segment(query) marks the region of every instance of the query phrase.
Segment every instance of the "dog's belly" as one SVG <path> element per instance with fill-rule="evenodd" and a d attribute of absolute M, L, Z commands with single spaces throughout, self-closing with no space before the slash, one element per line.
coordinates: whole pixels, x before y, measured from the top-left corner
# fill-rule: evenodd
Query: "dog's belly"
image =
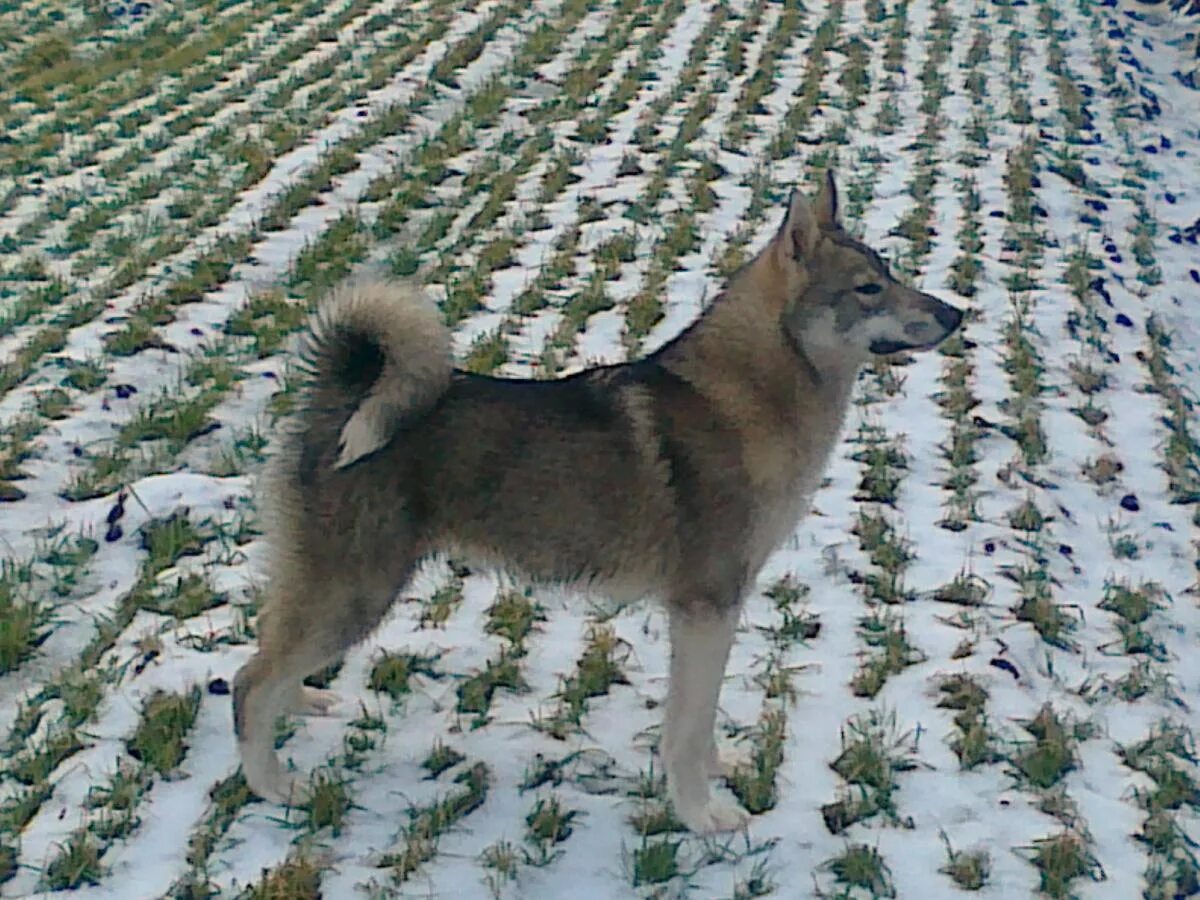
<path fill-rule="evenodd" d="M 620 607 L 657 592 L 677 563 L 678 556 L 672 533 L 661 529 L 655 534 L 645 527 L 619 521 L 597 522 L 584 514 L 571 523 L 560 521 L 525 521 L 515 528 L 512 522 L 482 515 L 467 525 L 445 532 L 434 542 L 433 551 L 444 552 L 480 567 L 503 572 L 536 584 L 607 597 Z"/>
<path fill-rule="evenodd" d="M 595 618 L 608 619 L 621 613 L 653 601 L 659 592 L 642 585 L 616 581 L 598 581 L 574 583 L 554 582 L 539 582 L 534 583 L 539 589 L 538 596 L 548 607 L 557 608 L 587 609 Z"/>
<path fill-rule="evenodd" d="M 603 618 L 611 617 L 626 609 L 644 604 L 665 591 L 663 572 L 656 572 L 647 567 L 645 558 L 621 565 L 619 560 L 609 560 L 609 567 L 603 571 L 597 564 L 599 559 L 569 559 L 561 557 L 550 561 L 551 565 L 538 566 L 535 560 L 521 558 L 521 553 L 505 552 L 493 544 L 466 544 L 448 540 L 436 550 L 474 569 L 494 572 L 501 583 L 517 583 L 536 588 L 541 601 L 552 607 L 587 607 Z"/>

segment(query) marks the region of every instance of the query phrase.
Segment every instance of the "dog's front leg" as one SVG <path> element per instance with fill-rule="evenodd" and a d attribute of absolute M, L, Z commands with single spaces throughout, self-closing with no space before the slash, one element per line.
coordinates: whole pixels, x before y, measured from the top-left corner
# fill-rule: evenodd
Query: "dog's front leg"
<path fill-rule="evenodd" d="M 714 793 L 709 781 L 713 766 L 715 717 L 721 687 L 740 612 L 740 604 L 729 610 L 675 606 L 670 613 L 671 658 L 666 711 L 661 750 L 667 778 L 668 794 L 677 818 L 693 832 L 704 834 L 743 828 L 749 814 L 727 793 Z"/>

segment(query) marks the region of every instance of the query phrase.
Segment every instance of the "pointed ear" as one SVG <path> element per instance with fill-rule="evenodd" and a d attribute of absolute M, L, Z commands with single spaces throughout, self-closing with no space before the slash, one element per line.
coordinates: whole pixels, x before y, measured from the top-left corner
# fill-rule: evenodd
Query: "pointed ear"
<path fill-rule="evenodd" d="M 793 260 L 803 259 L 810 254 L 817 241 L 819 230 L 815 213 L 809 202 L 799 190 L 793 189 L 789 197 L 788 210 L 777 237 L 782 246 Z"/>
<path fill-rule="evenodd" d="M 826 169 L 825 176 L 820 190 L 814 202 L 817 220 L 820 226 L 832 226 L 838 223 L 838 193 L 834 173 L 831 167 Z"/>

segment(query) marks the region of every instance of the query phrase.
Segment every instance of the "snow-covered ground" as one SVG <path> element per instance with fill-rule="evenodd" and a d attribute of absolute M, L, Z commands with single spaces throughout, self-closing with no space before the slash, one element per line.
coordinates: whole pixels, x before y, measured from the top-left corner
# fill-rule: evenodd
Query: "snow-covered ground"
<path fill-rule="evenodd" d="M 1200 449 L 1193 395 L 1200 375 L 1200 95 L 1189 78 L 1197 20 L 1086 1 L 959 5 L 946 0 L 471 0 L 152 3 L 134 17 L 46 0 L 1 8 L 0 169 L 0 895 L 16 898 L 62 891 L 85 897 L 909 897 L 932 896 L 1171 898 L 1200 895 L 1200 779 L 1193 740 L 1200 692 Z M 674 829 L 654 752 L 667 666 L 664 614 L 652 605 L 618 611 L 442 563 L 425 570 L 378 632 L 319 680 L 342 697 L 334 717 L 281 722 L 281 754 L 321 783 L 320 804 L 290 811 L 246 796 L 232 740 L 228 682 L 250 654 L 262 574 L 253 484 L 289 392 L 289 348 L 304 311 L 332 284 L 363 266 L 421 275 L 444 305 L 464 366 L 501 375 L 553 374 L 650 350 L 677 334 L 774 230 L 791 185 L 810 186 L 833 164 L 850 225 L 924 288 L 970 310 L 963 336 L 938 352 L 869 369 L 812 515 L 769 561 L 745 614 L 722 697 L 720 725 L 745 761 L 729 785 L 754 814 L 748 833 L 707 841 Z"/>

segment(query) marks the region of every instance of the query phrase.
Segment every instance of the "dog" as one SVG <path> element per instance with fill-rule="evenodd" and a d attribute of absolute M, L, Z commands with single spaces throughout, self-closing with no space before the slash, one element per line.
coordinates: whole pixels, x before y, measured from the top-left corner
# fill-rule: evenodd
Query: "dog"
<path fill-rule="evenodd" d="M 686 828 L 702 834 L 741 829 L 749 816 L 730 794 L 709 784 L 723 770 L 714 735 L 717 701 L 742 605 L 767 557 L 801 521 L 842 428 L 858 371 L 873 356 L 932 348 L 959 327 L 960 310 L 897 281 L 877 253 L 842 229 L 835 180 L 830 172 L 814 198 L 793 190 L 778 231 L 687 329 L 644 359 L 588 369 L 553 381 L 475 375 L 454 367 L 448 331 L 437 309 L 415 289 L 384 280 L 342 284 L 314 312 L 301 355 L 306 378 L 300 401 L 261 479 L 269 577 L 259 620 L 257 653 L 236 673 L 232 698 L 235 730 L 245 779 L 256 796 L 282 802 L 302 796 L 297 776 L 282 769 L 273 750 L 273 724 L 282 712 L 324 713 L 334 698 L 302 685 L 303 678 L 337 659 L 374 629 L 421 562 L 439 553 L 517 573 L 533 582 L 584 588 L 619 597 L 658 596 L 669 612 L 669 682 L 660 748 L 672 809 Z"/>

